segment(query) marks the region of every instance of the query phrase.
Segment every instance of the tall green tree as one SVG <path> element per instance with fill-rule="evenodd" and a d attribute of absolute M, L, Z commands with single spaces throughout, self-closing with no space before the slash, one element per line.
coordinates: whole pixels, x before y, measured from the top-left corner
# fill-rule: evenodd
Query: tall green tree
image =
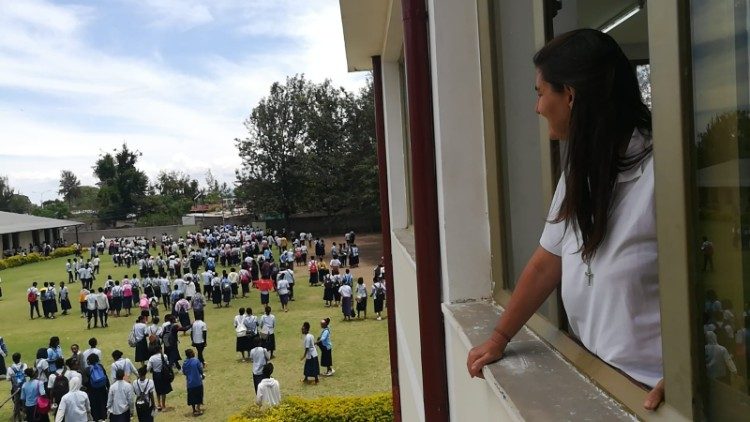
<path fill-rule="evenodd" d="M 0 176 L 0 211 L 5 211 L 10 212 L 11 204 L 13 197 L 15 193 L 14 189 L 10 185 L 7 176 Z"/>
<path fill-rule="evenodd" d="M 346 108 L 347 112 L 345 128 L 346 137 L 345 150 L 341 164 L 351 193 L 348 197 L 347 206 L 355 213 L 371 213 L 375 215 L 380 214 L 378 169 L 377 154 L 377 143 L 375 135 L 375 115 L 373 81 L 369 77 L 366 86 L 361 89 L 358 94 L 348 97 L 349 103 Z"/>
<path fill-rule="evenodd" d="M 69 170 L 62 170 L 59 183 L 60 188 L 58 192 L 66 202 L 69 208 L 74 199 L 79 197 L 81 193 L 81 185 L 79 180 L 73 172 Z"/>
<path fill-rule="evenodd" d="M 157 176 L 154 186 L 156 193 L 163 196 L 171 198 L 184 198 L 192 200 L 199 193 L 199 182 L 195 179 L 191 179 L 188 175 L 178 171 L 161 171 Z"/>
<path fill-rule="evenodd" d="M 262 99 L 245 122 L 249 134 L 247 138 L 235 140 L 242 162 L 242 168 L 236 172 L 238 186 L 236 191 L 238 198 L 248 204 L 253 211 L 264 213 L 279 213 L 287 218 L 301 208 L 305 188 L 304 145 L 307 129 L 306 118 L 308 103 L 307 95 L 309 82 L 302 75 L 287 78 L 285 84 L 275 83 L 271 86 L 269 95 Z"/>
<path fill-rule="evenodd" d="M 69 217 L 70 213 L 68 205 L 64 202 L 57 199 L 53 200 L 44 201 L 40 207 L 37 207 L 32 210 L 31 214 L 37 216 L 60 219 L 64 219 Z"/>
<path fill-rule="evenodd" d="M 130 214 L 140 214 L 140 206 L 148 187 L 148 178 L 144 172 L 137 169 L 136 164 L 142 153 L 135 151 L 131 151 L 124 143 L 120 150 L 115 150 L 114 154 L 110 153 L 100 155 L 93 168 L 94 174 L 99 180 L 99 190 L 97 198 L 100 206 L 99 213 L 100 220 L 112 226 L 117 220 L 125 219 Z"/>
<path fill-rule="evenodd" d="M 346 129 L 348 113 L 347 106 L 353 101 L 350 94 L 343 89 L 334 87 L 331 81 L 327 80 L 320 84 L 311 84 L 308 88 L 309 107 L 305 116 L 307 127 L 307 139 L 305 147 L 305 165 L 307 180 L 307 208 L 311 211 L 323 211 L 329 216 L 346 207 L 348 198 L 352 193 L 348 186 L 348 171 L 344 165 L 348 139 Z"/>

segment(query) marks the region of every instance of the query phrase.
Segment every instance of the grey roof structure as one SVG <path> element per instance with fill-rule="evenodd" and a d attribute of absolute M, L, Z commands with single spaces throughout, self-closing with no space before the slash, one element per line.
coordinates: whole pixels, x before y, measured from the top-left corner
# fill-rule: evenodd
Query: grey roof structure
<path fill-rule="evenodd" d="M 85 223 L 74 221 L 41 217 L 24 214 L 20 214 L 0 211 L 0 234 L 12 233 L 54 228 L 83 225 Z"/>

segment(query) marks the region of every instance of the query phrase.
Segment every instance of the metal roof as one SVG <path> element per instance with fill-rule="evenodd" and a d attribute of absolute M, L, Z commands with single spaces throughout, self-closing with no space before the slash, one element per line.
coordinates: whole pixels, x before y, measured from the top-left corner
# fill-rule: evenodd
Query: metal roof
<path fill-rule="evenodd" d="M 0 211 L 0 234 L 12 233 L 43 229 L 58 228 L 72 226 L 83 225 L 84 223 L 76 221 L 48 218 Z"/>

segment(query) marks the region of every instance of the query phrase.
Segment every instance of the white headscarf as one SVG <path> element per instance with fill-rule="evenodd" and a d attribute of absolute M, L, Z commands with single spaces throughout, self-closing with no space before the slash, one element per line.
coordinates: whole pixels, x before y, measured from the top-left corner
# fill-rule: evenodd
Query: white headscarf
<path fill-rule="evenodd" d="M 75 392 L 80 390 L 82 381 L 80 377 L 71 377 L 73 378 L 69 380 L 69 392 Z"/>

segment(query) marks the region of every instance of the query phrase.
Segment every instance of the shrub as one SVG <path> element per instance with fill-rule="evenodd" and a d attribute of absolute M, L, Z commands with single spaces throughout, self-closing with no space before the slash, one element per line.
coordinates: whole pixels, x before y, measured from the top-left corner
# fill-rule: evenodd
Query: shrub
<path fill-rule="evenodd" d="M 325 397 L 314 399 L 304 399 L 297 397 L 285 398 L 280 405 L 266 410 L 261 410 L 254 405 L 241 413 L 230 417 L 229 422 L 283 422 L 288 421 L 311 422 L 385 422 L 393 420 L 392 396 L 390 392 L 363 396 L 335 397 Z"/>
<path fill-rule="evenodd" d="M 75 253 L 75 246 L 69 246 L 67 247 L 61 247 L 57 248 L 48 256 L 44 256 L 38 253 L 30 253 L 25 256 L 15 255 L 4 259 L 0 259 L 0 270 L 17 267 L 23 265 L 47 260 L 60 257 L 71 255 Z"/>

